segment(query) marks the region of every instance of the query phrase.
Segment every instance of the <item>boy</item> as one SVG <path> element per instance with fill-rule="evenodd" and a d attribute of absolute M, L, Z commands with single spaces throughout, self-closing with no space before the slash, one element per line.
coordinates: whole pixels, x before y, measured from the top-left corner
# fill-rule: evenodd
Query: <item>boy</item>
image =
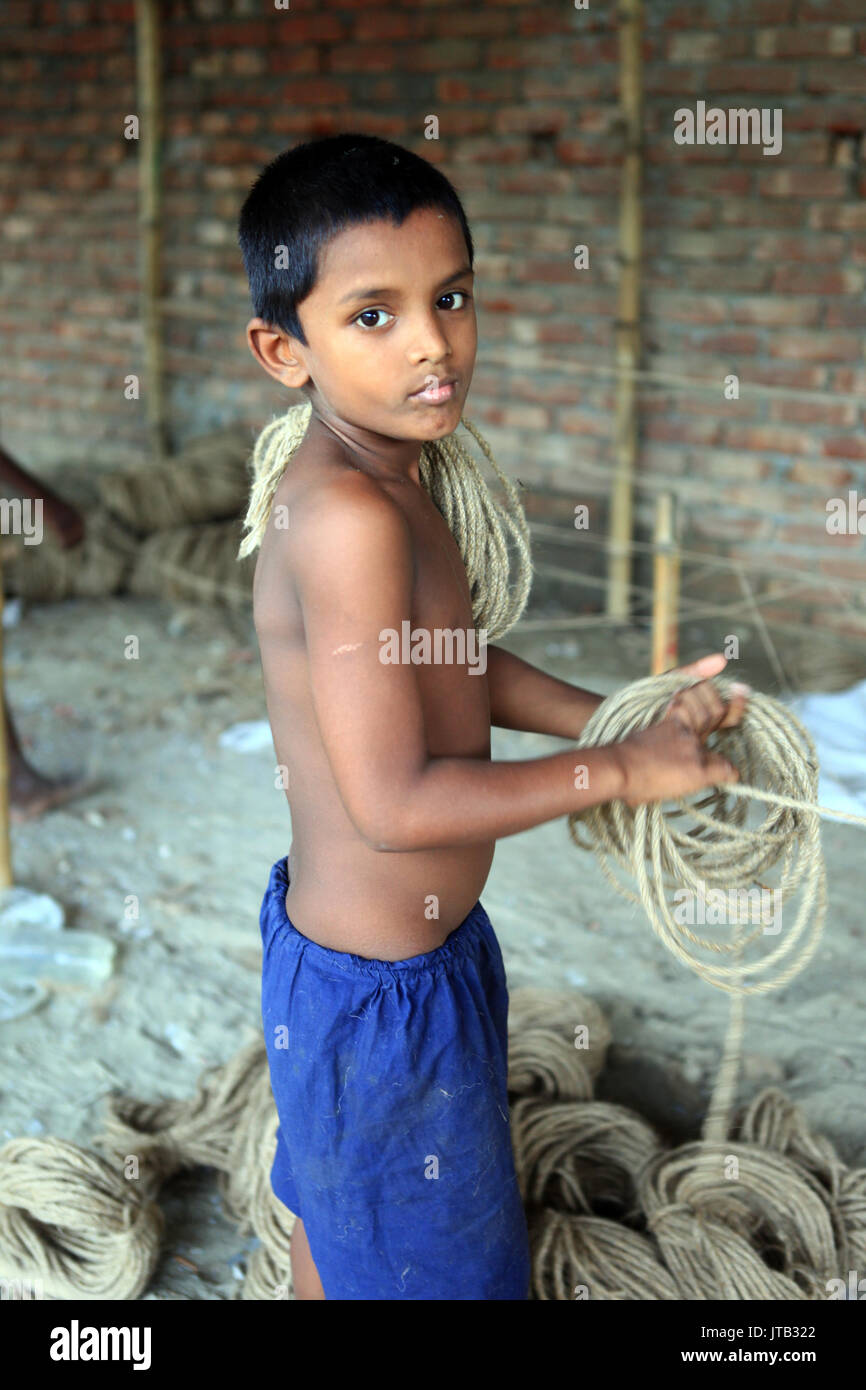
<path fill-rule="evenodd" d="M 274 1192 L 296 1216 L 290 1259 L 298 1299 L 527 1299 L 530 1251 L 510 1142 L 507 1091 L 507 991 L 500 947 L 480 900 L 498 839 L 614 797 L 632 804 L 683 795 L 737 777 L 732 765 L 703 746 L 707 734 L 742 717 L 742 697 L 726 704 L 706 679 L 675 698 L 663 722 L 619 745 L 506 763 L 490 761 L 490 724 L 576 739 L 601 697 L 558 680 L 488 643 L 485 673 L 461 663 L 390 661 L 383 657 L 385 633 L 473 629 L 473 599 L 456 539 L 419 480 L 421 444 L 451 435 L 460 422 L 476 356 L 471 236 L 455 190 L 437 170 L 407 150 L 375 137 L 349 134 L 307 143 L 282 155 L 261 173 L 241 212 L 240 239 L 256 312 L 247 329 L 249 347 L 269 376 L 308 397 L 313 413 L 288 468 L 278 457 L 254 581 L 254 615 L 277 762 L 287 770 L 293 837 L 289 855 L 274 864 L 262 907 L 262 1007 L 272 1086 L 280 1122 L 271 1179 Z M 716 674 L 726 663 L 720 654 L 683 669 L 684 681 Z M 589 788 L 575 789 L 575 763 L 588 767 Z"/>

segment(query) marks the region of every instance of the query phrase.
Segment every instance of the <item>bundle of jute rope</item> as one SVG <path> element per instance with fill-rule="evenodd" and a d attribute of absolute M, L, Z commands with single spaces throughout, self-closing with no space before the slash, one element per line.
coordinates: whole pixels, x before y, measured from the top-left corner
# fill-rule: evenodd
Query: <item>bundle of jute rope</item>
<path fill-rule="evenodd" d="M 824 1299 L 841 1296 L 849 1270 L 862 1268 L 866 1253 L 866 1169 L 847 1169 L 826 1137 L 811 1135 L 801 1110 L 774 1087 L 766 1088 L 747 1105 L 721 1152 L 710 1163 L 704 1140 L 669 1149 L 653 1126 L 625 1107 L 602 1101 L 574 1102 L 573 1096 L 590 1094 L 606 1047 L 606 1024 L 598 1038 L 597 1006 L 573 992 L 514 990 L 509 1017 L 510 1053 L 521 1056 L 518 1075 L 509 1068 L 509 1091 L 518 1082 L 522 1093 L 511 1097 L 511 1122 L 517 1170 L 530 1228 L 534 1297 L 541 1299 L 588 1298 L 606 1300 Z M 545 1044 L 530 1061 L 519 1043 L 527 1019 L 536 1038 L 538 1010 L 545 1010 Z M 589 1051 L 575 1048 L 576 1028 L 589 1038 Z"/>
<path fill-rule="evenodd" d="M 40 545 L 22 545 L 18 552 L 4 567 L 5 592 L 36 602 L 55 602 L 72 597 L 86 598 L 103 597 L 122 591 L 133 564 L 138 542 L 121 523 L 98 503 L 86 512 L 86 529 L 84 538 L 75 546 L 63 548 L 53 532 L 47 531 Z"/>
<path fill-rule="evenodd" d="M 701 1167 L 695 1160 L 700 1143 L 669 1150 L 652 1124 L 626 1107 L 593 1099 L 610 1041 L 610 1029 L 598 1005 L 575 991 L 513 989 L 509 1013 L 509 1095 L 516 1167 L 531 1235 L 533 1297 L 540 1299 L 799 1299 L 828 1297 L 828 1283 L 866 1261 L 866 1169 L 847 1169 L 827 1139 L 811 1135 L 799 1109 L 772 1087 L 751 1101 L 726 1149 L 726 1170 Z M 264 1043 L 256 1039 L 223 1065 L 204 1072 L 194 1099 L 153 1103 L 112 1095 L 103 1133 L 95 1140 L 105 1157 L 58 1139 L 15 1139 L 0 1148 L 0 1279 L 41 1281 L 46 1298 L 138 1299 L 148 1286 L 159 1258 L 163 1219 L 156 1200 L 161 1186 L 180 1169 L 216 1168 L 227 1213 L 243 1233 L 254 1232 L 259 1244 L 253 1249 L 239 1297 L 249 1301 L 288 1297 L 291 1279 L 289 1245 L 294 1219 L 269 1187 L 277 1124 Z M 574 1046 L 578 1028 L 586 1045 Z"/>
<path fill-rule="evenodd" d="M 187 525 L 239 518 L 245 505 L 248 487 L 247 462 L 253 443 L 250 430 L 245 425 L 236 425 L 190 440 L 169 462 L 115 470 L 101 474 L 96 481 L 104 505 L 135 534 L 146 534 Z"/>
<path fill-rule="evenodd" d="M 504 492 L 504 506 L 494 498 L 479 466 L 457 431 L 440 439 L 422 443 L 419 458 L 419 479 L 449 527 L 464 561 L 470 588 L 474 625 L 486 631 L 488 641 L 496 640 L 514 626 L 526 607 L 532 580 L 530 530 L 517 487 L 499 466 L 486 440 L 469 420 L 461 416 L 460 427 L 475 440 Z M 310 400 L 293 405 L 269 422 L 258 436 L 249 464 L 252 482 L 244 526 L 247 533 L 238 550 L 238 559 L 252 555 L 261 543 L 270 519 L 278 485 L 307 431 L 313 413 Z"/>
<path fill-rule="evenodd" d="M 675 811 L 657 801 L 633 807 L 615 800 L 568 817 L 568 828 L 574 843 L 594 851 L 603 872 L 616 891 L 643 907 L 655 931 L 667 949 L 703 979 L 732 995 L 728 1036 L 703 1134 L 708 1143 L 725 1139 L 741 1053 L 745 996 L 776 990 L 789 982 L 812 959 L 822 933 L 826 909 L 826 874 L 820 838 L 820 817 L 826 815 L 866 826 L 866 817 L 841 814 L 817 804 L 819 762 L 809 733 L 785 705 L 764 693 L 752 692 L 740 723 L 711 735 L 712 746 L 737 768 L 741 781 L 721 784 L 695 802 L 678 799 Z M 577 747 L 617 743 L 657 722 L 677 690 L 693 683 L 674 670 L 633 683 L 602 702 L 585 726 Z M 798 892 L 802 893 L 795 922 L 773 950 L 755 960 L 746 960 L 747 950 L 765 937 L 769 925 L 760 914 L 754 931 L 751 892 L 777 894 L 781 906 Z M 714 892 L 726 899 L 716 921 L 728 932 L 719 939 L 696 933 L 670 900 L 670 894 L 705 906 Z M 759 826 L 748 825 L 749 806 L 762 801 L 770 807 Z M 782 861 L 779 884 L 771 891 L 761 880 Z M 614 863 L 625 869 L 637 885 L 637 894 L 612 871 Z M 734 682 L 718 675 L 713 682 L 726 699 Z M 733 955 L 732 965 L 717 959 Z M 742 911 L 744 896 L 750 911 Z"/>
<path fill-rule="evenodd" d="M 256 558 L 249 556 L 238 562 L 237 556 L 240 522 L 236 520 L 183 526 L 156 531 L 141 542 L 129 576 L 128 591 L 134 595 L 206 603 L 220 603 L 237 608 L 247 607 L 251 601 Z"/>

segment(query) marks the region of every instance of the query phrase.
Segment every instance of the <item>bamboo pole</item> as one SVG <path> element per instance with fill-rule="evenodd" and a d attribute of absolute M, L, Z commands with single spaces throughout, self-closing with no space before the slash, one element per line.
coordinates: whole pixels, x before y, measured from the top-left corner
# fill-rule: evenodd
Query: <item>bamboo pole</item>
<path fill-rule="evenodd" d="M 145 408 L 151 452 L 157 461 L 167 456 L 165 389 L 162 350 L 162 319 L 160 309 L 161 279 L 161 232 L 160 211 L 162 106 L 160 72 L 159 0 L 136 0 L 137 100 L 140 120 L 139 175 L 139 217 L 140 311 L 143 331 Z"/>
<path fill-rule="evenodd" d="M 621 184 L 619 239 L 620 268 L 616 333 L 616 359 L 619 370 L 629 373 L 636 369 L 640 352 L 641 165 L 642 33 L 642 0 L 621 0 L 619 11 L 620 104 L 625 143 Z M 614 438 L 616 466 L 612 488 L 609 533 L 607 613 L 614 620 L 626 620 L 629 612 L 630 543 L 633 523 L 633 479 L 637 454 L 637 418 L 635 381 L 631 375 L 617 376 Z"/>
<path fill-rule="evenodd" d="M 679 555 L 677 545 L 674 496 L 668 493 L 659 496 L 656 500 L 654 537 L 651 675 L 661 674 L 678 664 Z"/>

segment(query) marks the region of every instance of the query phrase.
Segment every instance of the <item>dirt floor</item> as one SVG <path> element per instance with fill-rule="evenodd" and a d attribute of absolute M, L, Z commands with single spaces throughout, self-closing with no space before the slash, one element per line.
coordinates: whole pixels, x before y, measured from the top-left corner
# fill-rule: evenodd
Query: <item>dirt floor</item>
<path fill-rule="evenodd" d="M 8 693 L 28 756 L 46 774 L 85 772 L 98 783 L 84 798 L 12 830 L 15 882 L 53 895 L 65 908 L 68 928 L 102 933 L 119 945 L 115 976 L 100 990 L 59 986 L 35 1013 L 0 1025 L 0 1141 L 21 1134 L 50 1134 L 86 1145 L 100 1126 L 104 1094 L 118 1086 L 141 1098 L 189 1097 L 204 1066 L 224 1062 L 259 1031 L 259 906 L 271 863 L 290 847 L 290 824 L 284 794 L 274 788 L 273 750 L 241 753 L 219 746 L 221 730 L 265 715 L 257 648 L 250 615 L 129 598 L 34 606 L 4 636 Z M 593 857 L 573 847 L 562 819 L 500 842 L 483 900 L 502 944 L 510 985 L 576 986 L 600 1001 L 613 1023 L 614 1043 L 599 1095 L 639 1107 L 675 1140 L 696 1137 L 719 1057 L 728 1013 L 728 997 L 701 982 L 664 951 L 640 910 L 612 894 Z M 807 970 L 782 991 L 747 1002 L 742 1101 L 772 1082 L 802 1104 L 810 1125 L 833 1140 L 847 1164 L 866 1164 L 866 989 L 864 985 L 864 844 L 862 830 L 824 821 L 823 841 L 829 874 L 829 905 L 824 940 Z M 227 1300 L 235 1297 L 250 1248 L 220 1214 L 213 1176 L 189 1175 L 171 1183 L 165 1256 L 146 1298 Z M 563 677 L 604 694 L 648 672 L 648 633 L 606 627 L 512 635 L 504 645 Z M 563 745 L 544 737 L 494 730 L 494 758 L 538 757 Z M 680 659 L 691 659 L 721 645 L 713 630 L 685 627 Z M 776 681 L 762 656 L 737 668 L 757 688 L 776 693 Z M 124 902 L 130 893 L 140 899 L 139 922 L 124 922 Z M 140 660 L 125 660 L 123 643 L 131 633 L 140 639 Z"/>

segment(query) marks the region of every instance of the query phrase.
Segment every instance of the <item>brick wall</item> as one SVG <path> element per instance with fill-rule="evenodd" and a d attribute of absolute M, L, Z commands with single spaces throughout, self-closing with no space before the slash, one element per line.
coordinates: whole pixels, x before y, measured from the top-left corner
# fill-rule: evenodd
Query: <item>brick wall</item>
<path fill-rule="evenodd" d="M 534 514 L 567 517 L 576 502 L 589 502 L 595 541 L 604 536 L 606 475 L 612 464 L 613 380 L 585 369 L 611 366 L 616 305 L 616 247 L 621 139 L 617 126 L 616 5 L 590 0 L 589 10 L 527 3 L 303 3 L 279 11 L 265 0 L 166 0 L 164 7 L 166 357 L 172 442 L 239 418 L 259 427 L 286 399 L 252 361 L 242 336 L 250 305 L 234 231 L 240 202 L 263 162 L 310 133 L 356 128 L 385 135 L 442 164 L 464 198 L 478 249 L 479 355 L 467 412 L 487 434 L 501 462 L 527 485 Z M 646 536 L 654 490 L 669 482 L 685 507 L 688 545 L 778 564 L 809 587 L 768 607 L 766 614 L 866 637 L 866 537 L 826 533 L 827 498 L 866 493 L 866 14 L 862 0 L 713 0 L 703 6 L 647 0 L 645 28 L 644 368 L 677 379 L 642 383 L 638 535 Z M 20 461 L 56 478 L 73 461 L 104 469 L 142 458 L 146 438 L 143 403 L 124 400 L 123 378 L 142 369 L 137 297 L 137 145 L 123 138 L 123 117 L 136 111 L 133 6 L 125 0 L 6 0 L 0 82 L 0 228 L 3 256 L 1 440 Z M 673 112 L 700 100 L 709 106 L 782 108 L 783 150 L 765 157 L 760 146 L 676 145 Z M 730 372 L 740 378 L 740 400 L 725 401 L 721 384 Z M 782 574 L 756 586 L 768 595 L 792 586 Z M 590 268 L 574 269 L 575 244 L 589 245 Z M 425 116 L 440 120 L 440 140 L 423 139 Z M 756 386 L 784 388 L 791 394 L 757 395 Z M 702 390 L 679 384 L 683 377 L 712 383 Z"/>

